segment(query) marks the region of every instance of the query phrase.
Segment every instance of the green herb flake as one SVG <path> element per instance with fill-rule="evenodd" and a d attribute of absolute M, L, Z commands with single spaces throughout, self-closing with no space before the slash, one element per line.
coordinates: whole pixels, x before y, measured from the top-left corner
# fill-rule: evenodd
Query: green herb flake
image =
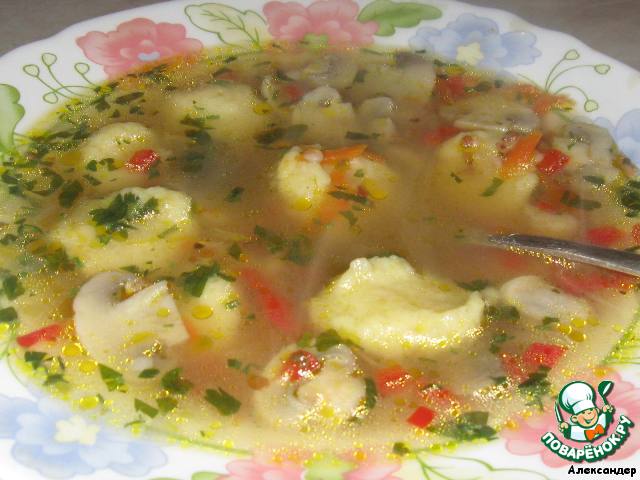
<path fill-rule="evenodd" d="M 469 282 L 457 282 L 457 285 L 466 290 L 471 291 L 479 291 L 483 290 L 489 286 L 489 281 L 484 279 L 476 279 Z"/>
<path fill-rule="evenodd" d="M 181 374 L 182 368 L 176 368 L 164 374 L 161 379 L 161 383 L 163 387 L 171 393 L 175 394 L 182 395 L 186 394 L 193 386 L 192 382 L 182 377 Z"/>
<path fill-rule="evenodd" d="M 401 442 L 395 442 L 392 448 L 392 452 L 396 455 L 400 456 L 404 456 L 412 452 L 411 451 L 411 450 L 405 443 Z"/>
<path fill-rule="evenodd" d="M 25 351 L 24 356 L 24 361 L 30 365 L 35 370 L 39 368 L 43 363 L 47 355 L 45 352 L 29 351 Z"/>
<path fill-rule="evenodd" d="M 2 290 L 9 300 L 13 300 L 25 293 L 25 289 L 16 275 L 10 275 L 5 277 L 2 283 Z"/>
<path fill-rule="evenodd" d="M 7 308 L 0 309 L 0 323 L 10 323 L 14 321 L 18 318 L 18 316 L 17 312 L 14 307 L 5 307 Z"/>
<path fill-rule="evenodd" d="M 566 190 L 563 194 L 560 200 L 563 204 L 569 207 L 583 210 L 590 211 L 601 207 L 601 203 L 595 200 L 583 199 L 578 195 Z"/>
<path fill-rule="evenodd" d="M 264 242 L 266 246 L 270 253 L 276 253 L 283 250 L 285 248 L 286 242 L 284 238 L 274 233 L 259 225 L 256 225 L 254 229 L 254 233 L 260 240 Z"/>
<path fill-rule="evenodd" d="M 240 370 L 242 369 L 242 362 L 239 360 L 234 358 L 231 358 L 227 359 L 227 365 L 228 367 L 233 369 Z"/>
<path fill-rule="evenodd" d="M 351 345 L 352 343 L 351 341 L 344 339 L 339 335 L 337 331 L 333 329 L 329 329 L 319 334 L 316 338 L 315 344 L 315 348 L 320 352 L 324 352 L 335 346 L 340 344 Z"/>
<path fill-rule="evenodd" d="M 288 243 L 288 248 L 283 258 L 298 265 L 305 265 L 310 261 L 313 255 L 312 243 L 309 238 L 303 235 L 298 235 L 290 240 Z"/>
<path fill-rule="evenodd" d="M 144 96 L 144 92 L 131 92 L 133 93 L 123 95 L 118 97 L 114 100 L 115 103 L 119 105 L 125 105 L 130 103 Z"/>
<path fill-rule="evenodd" d="M 547 378 L 548 373 L 550 369 L 544 366 L 540 366 L 536 372 L 530 374 L 528 378 L 518 386 L 519 391 L 527 398 L 527 405 L 532 406 L 537 406 L 541 412 L 544 409 L 543 402 L 544 397 L 550 394 L 551 388 L 551 384 Z"/>
<path fill-rule="evenodd" d="M 217 390 L 211 389 L 206 390 L 205 400 L 215 407 L 221 415 L 228 416 L 237 412 L 240 408 L 241 402 L 220 387 Z"/>
<path fill-rule="evenodd" d="M 150 369 L 146 369 L 142 370 L 138 376 L 139 378 L 148 379 L 156 377 L 160 372 L 158 369 L 152 368 Z"/>
<path fill-rule="evenodd" d="M 170 412 L 174 410 L 177 406 L 178 402 L 175 398 L 171 397 L 165 397 L 155 400 L 161 413 L 165 414 Z"/>
<path fill-rule="evenodd" d="M 113 199 L 107 207 L 91 210 L 89 214 L 96 225 L 105 227 L 106 233 L 111 234 L 118 232 L 126 237 L 128 229 L 134 228 L 130 222 L 136 222 L 158 212 L 159 202 L 154 196 L 143 203 L 139 197 L 130 192 L 124 194 L 118 193 Z"/>
<path fill-rule="evenodd" d="M 494 177 L 491 182 L 491 183 L 481 194 L 481 196 L 485 197 L 489 197 L 495 194 L 499 188 L 504 182 L 501 178 Z"/>
<path fill-rule="evenodd" d="M 606 183 L 605 179 L 601 176 L 585 175 L 587 176 L 583 176 L 583 179 L 588 182 L 598 187 L 604 186 Z"/>
<path fill-rule="evenodd" d="M 369 410 L 373 409 L 377 402 L 377 398 L 378 394 L 377 390 L 376 385 L 373 379 L 369 378 L 365 378 L 365 407 Z"/>
<path fill-rule="evenodd" d="M 443 430 L 443 434 L 458 441 L 470 441 L 480 439 L 491 440 L 495 438 L 496 430 L 487 425 L 489 415 L 488 412 L 478 411 L 472 411 L 461 414 L 457 421 L 449 423 Z"/>
<path fill-rule="evenodd" d="M 347 219 L 347 222 L 348 220 L 350 226 L 352 227 L 356 225 L 358 219 L 357 218 L 353 212 L 349 210 L 344 211 L 340 212 L 340 215 Z"/>
<path fill-rule="evenodd" d="M 125 385 L 124 379 L 123 375 L 119 372 L 107 366 L 102 364 L 98 364 L 100 374 L 102 379 L 110 392 L 118 389 Z"/>
<path fill-rule="evenodd" d="M 183 287 L 186 292 L 195 297 L 200 297 L 202 294 L 209 278 L 216 275 L 227 280 L 231 281 L 235 280 L 233 278 L 220 272 L 220 268 L 219 264 L 215 263 L 211 265 L 204 265 L 198 266 L 194 271 L 183 273 L 181 277 L 183 281 Z"/>
<path fill-rule="evenodd" d="M 490 342 L 489 351 L 493 354 L 497 354 L 500 350 L 502 346 L 505 342 L 514 337 L 508 336 L 505 332 L 501 332 L 493 337 Z"/>
<path fill-rule="evenodd" d="M 346 139 L 353 140 L 365 140 L 370 139 L 370 135 L 361 132 L 347 131 L 345 137 Z"/>
<path fill-rule="evenodd" d="M 364 205 L 367 205 L 371 203 L 367 197 L 339 190 L 329 192 L 329 194 L 335 198 L 349 201 Z"/>
<path fill-rule="evenodd" d="M 239 202 L 241 199 L 245 189 L 242 187 L 234 187 L 231 191 L 226 197 L 225 200 L 230 203 L 232 203 Z"/>
<path fill-rule="evenodd" d="M 541 324 L 536 327 L 537 329 L 548 330 L 552 328 L 553 328 L 560 323 L 559 318 L 555 317 L 551 317 L 547 316 L 542 319 Z"/>
<path fill-rule="evenodd" d="M 459 184 L 463 182 L 462 178 L 457 175 L 456 173 L 452 172 L 450 173 L 451 179 L 452 177 L 454 181 Z"/>
<path fill-rule="evenodd" d="M 68 182 L 64 184 L 58 197 L 59 203 L 61 207 L 67 208 L 71 207 L 74 202 L 83 190 L 82 184 L 77 180 L 73 180 L 75 181 Z"/>
<path fill-rule="evenodd" d="M 237 260 L 239 260 L 241 255 L 242 255 L 242 251 L 239 245 L 239 244 L 234 242 L 229 248 L 227 252 L 229 255 Z"/>
<path fill-rule="evenodd" d="M 516 307 L 509 305 L 502 305 L 498 306 L 487 306 L 485 309 L 485 315 L 488 320 L 493 321 L 510 321 L 514 322 L 520 319 L 520 314 Z"/>
<path fill-rule="evenodd" d="M 134 401 L 134 406 L 135 410 L 144 414 L 151 418 L 155 418 L 158 414 L 158 410 L 145 402 L 136 398 Z"/>

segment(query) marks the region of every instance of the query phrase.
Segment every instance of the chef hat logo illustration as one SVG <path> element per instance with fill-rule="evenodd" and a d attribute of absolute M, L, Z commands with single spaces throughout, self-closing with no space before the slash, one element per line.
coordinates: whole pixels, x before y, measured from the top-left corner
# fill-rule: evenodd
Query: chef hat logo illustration
<path fill-rule="evenodd" d="M 568 384 L 562 389 L 559 395 L 559 402 L 562 408 L 568 413 L 576 415 L 588 409 L 596 408 L 595 401 L 596 396 L 594 388 L 586 382 L 576 381 Z"/>

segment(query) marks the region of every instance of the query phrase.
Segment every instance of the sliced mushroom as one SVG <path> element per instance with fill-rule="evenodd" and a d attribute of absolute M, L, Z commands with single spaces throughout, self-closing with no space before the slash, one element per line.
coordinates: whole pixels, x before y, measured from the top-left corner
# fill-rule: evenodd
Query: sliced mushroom
<path fill-rule="evenodd" d="M 521 276 L 506 282 L 500 289 L 503 301 L 514 306 L 523 314 L 539 322 L 546 317 L 556 318 L 560 320 L 569 321 L 576 318 L 586 320 L 592 317 L 593 313 L 587 301 L 583 299 L 564 293 L 537 276 Z"/>
<path fill-rule="evenodd" d="M 337 425 L 361 413 L 365 396 L 365 381 L 357 375 L 357 363 L 355 357 L 349 348 L 343 345 L 333 347 L 322 353 L 313 348 L 306 348 L 304 352 L 313 356 L 319 363 L 319 370 L 297 379 L 292 379 L 282 370 L 293 353 L 301 351 L 296 345 L 291 345 L 280 351 L 269 363 L 264 370 L 263 376 L 269 380 L 269 385 L 255 392 L 254 401 L 257 415 L 262 423 L 286 428 L 297 427 L 313 422 L 321 422 L 326 425 Z"/>
<path fill-rule="evenodd" d="M 173 298 L 170 293 L 166 281 L 158 281 L 144 288 L 139 278 L 132 274 L 123 272 L 104 272 L 94 276 L 81 287 L 73 302 L 75 328 L 80 342 L 90 355 L 99 362 L 125 367 L 130 364 L 134 370 L 146 368 L 153 364 L 154 356 L 164 348 L 176 345 L 187 340 L 188 336 Z"/>
<path fill-rule="evenodd" d="M 440 108 L 440 114 L 458 128 L 464 130 L 483 130 L 503 132 L 515 131 L 513 132 L 528 133 L 540 127 L 539 117 L 529 108 L 517 102 L 508 100 L 502 95 L 488 93 L 484 95 L 473 96 L 459 101 L 452 105 Z"/>

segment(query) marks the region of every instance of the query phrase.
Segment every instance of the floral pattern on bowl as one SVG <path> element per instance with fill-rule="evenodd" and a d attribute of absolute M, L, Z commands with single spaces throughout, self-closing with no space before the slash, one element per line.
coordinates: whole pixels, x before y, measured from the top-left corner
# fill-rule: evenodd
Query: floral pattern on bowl
<path fill-rule="evenodd" d="M 258 48 L 268 41 L 304 41 L 317 45 L 349 44 L 366 47 L 376 44 L 406 46 L 481 67 L 501 70 L 535 82 L 548 91 L 574 95 L 585 114 L 610 131 L 629 158 L 640 165 L 640 107 L 640 73 L 590 49 L 572 37 L 531 26 L 509 14 L 446 0 L 316 0 L 282 1 L 238 0 L 225 3 L 194 0 L 178 0 L 131 11 L 121 12 L 73 26 L 50 39 L 23 47 L 0 58 L 0 157 L 10 153 L 29 124 L 49 110 L 51 104 L 91 95 L 102 81 L 154 61 L 182 54 L 196 54 L 209 45 L 226 44 L 241 48 Z M 554 478 L 569 465 L 544 453 L 538 436 L 556 423 L 551 413 L 526 420 L 517 430 L 503 432 L 499 441 L 465 447 L 452 456 L 429 452 L 411 452 L 404 461 L 398 455 L 383 463 L 367 461 L 359 463 L 350 458 L 321 457 L 304 462 L 304 466 L 249 458 L 246 452 L 202 441 L 200 449 L 146 441 L 77 414 L 60 401 L 41 397 L 25 387 L 10 360 L 14 338 L 9 326 L 0 322 L 0 378 L 4 383 L 0 399 L 0 477 L 6 480 L 76 479 L 119 479 L 132 477 L 159 480 L 366 480 L 502 478 Z M 624 412 L 640 412 L 640 379 L 635 371 L 619 364 L 612 401 Z M 640 437 L 637 433 L 608 465 L 629 466 L 623 463 L 638 456 Z M 621 363 L 636 364 L 636 358 Z"/>

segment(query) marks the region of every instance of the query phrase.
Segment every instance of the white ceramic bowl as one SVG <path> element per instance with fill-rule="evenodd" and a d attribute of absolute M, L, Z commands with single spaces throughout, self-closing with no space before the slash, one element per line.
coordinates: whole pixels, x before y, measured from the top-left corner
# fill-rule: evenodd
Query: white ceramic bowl
<path fill-rule="evenodd" d="M 40 116 L 72 98 L 91 96 L 95 85 L 155 59 L 222 43 L 241 46 L 279 39 L 294 40 L 306 38 L 332 43 L 343 42 L 364 46 L 380 44 L 432 51 L 460 62 L 503 71 L 534 83 L 551 92 L 568 94 L 576 100 L 576 112 L 609 129 L 624 153 L 640 165 L 640 73 L 592 49 L 568 35 L 536 27 L 508 13 L 445 0 L 318 0 L 286 3 L 255 0 L 225 0 L 221 4 L 179 0 L 112 14 L 77 24 L 48 39 L 23 46 L 0 58 L 0 158 Z M 18 375 L 12 359 L 13 337 L 10 328 L 0 326 L 0 480 L 64 479 L 77 478 L 117 480 L 130 477 L 170 480 L 210 480 L 220 478 L 239 480 L 364 480 L 497 478 L 506 479 L 565 478 L 570 464 L 546 449 L 539 439 L 547 431 L 557 428 L 553 412 L 522 421 L 518 429 L 503 431 L 495 441 L 436 452 L 421 452 L 402 460 L 392 456 L 384 464 L 358 463 L 353 459 L 318 455 L 301 466 L 259 458 L 207 440 L 191 449 L 179 440 L 158 444 L 100 424 L 69 409 L 67 405 L 46 397 Z M 632 366 L 638 360 L 630 350 L 607 376 L 617 384 L 609 399 L 621 413 L 640 419 L 640 378 Z M 621 449 L 597 467 L 631 467 L 640 460 L 640 431 L 634 432 Z"/>

